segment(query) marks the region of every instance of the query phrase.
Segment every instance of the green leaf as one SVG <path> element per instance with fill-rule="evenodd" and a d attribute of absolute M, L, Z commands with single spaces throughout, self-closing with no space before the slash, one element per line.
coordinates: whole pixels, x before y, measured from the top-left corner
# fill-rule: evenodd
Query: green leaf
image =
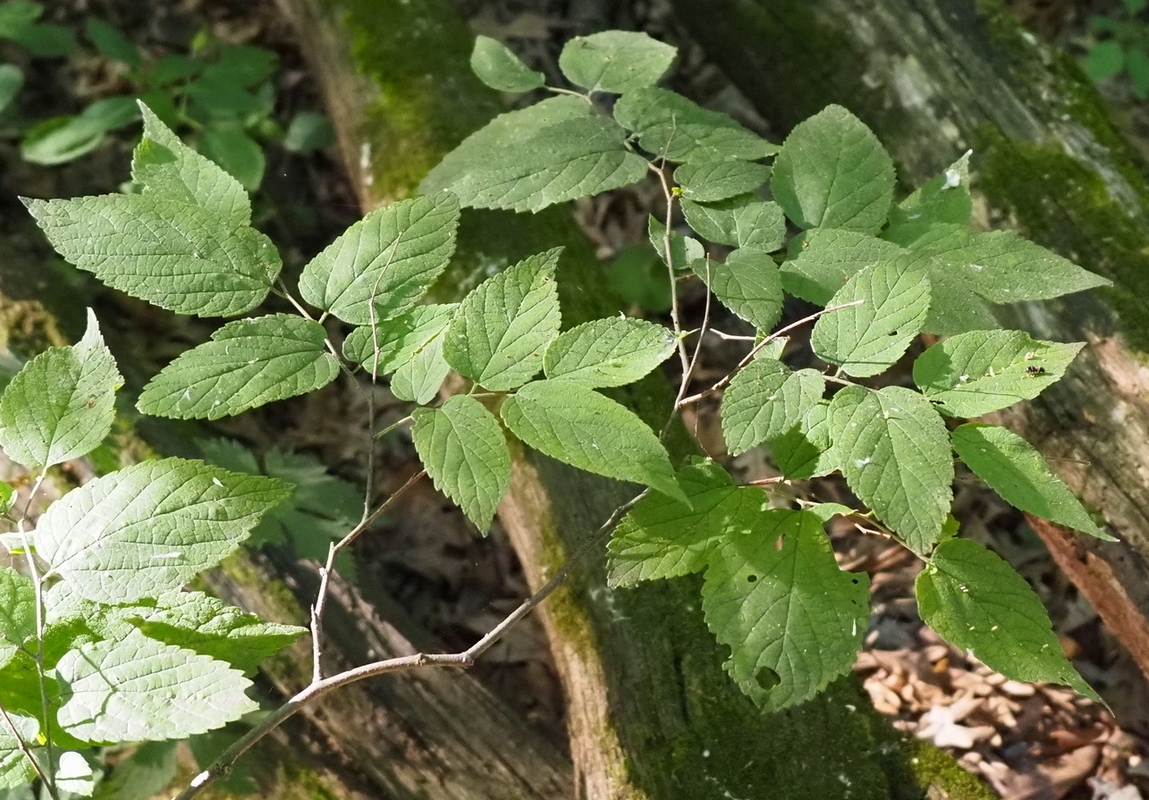
<path fill-rule="evenodd" d="M 532 70 L 517 57 L 510 49 L 500 42 L 492 38 L 480 35 L 476 39 L 470 59 L 471 69 L 485 84 L 498 91 L 514 93 L 526 92 L 544 85 L 545 78 L 542 73 Z"/>
<path fill-rule="evenodd" d="M 25 743 L 34 744 L 40 729 L 39 722 L 35 717 L 14 713 L 10 709 L 7 714 L 20 736 L 19 740 L 7 723 L 0 725 L 0 790 L 15 789 L 31 782 L 35 777 L 35 773 L 21 748 L 21 740 Z"/>
<path fill-rule="evenodd" d="M 869 618 L 868 576 L 840 571 L 819 517 L 807 512 L 772 510 L 762 513 L 751 532 L 734 534 L 711 554 L 703 588 L 703 609 L 707 624 L 718 640 L 731 648 L 731 656 L 724 666 L 741 689 L 766 711 L 775 711 L 801 703 L 821 691 L 830 681 L 849 672 L 860 649 Z"/>
<path fill-rule="evenodd" d="M 784 299 L 780 274 L 773 258 L 764 252 L 749 248 L 741 248 L 729 254 L 725 262 L 696 261 L 693 265 L 693 270 L 724 305 L 738 316 L 755 326 L 760 331 L 770 331 L 780 318 Z"/>
<path fill-rule="evenodd" d="M 619 522 L 608 545 L 609 567 L 608 579 L 610 587 L 632 586 L 642 581 L 680 576 L 703 570 L 712 549 L 729 536 L 743 535 L 751 529 L 764 508 L 765 497 L 760 489 L 735 486 L 726 470 L 716 463 L 708 462 L 687 467 L 677 474 L 679 485 L 688 499 L 689 505 L 660 493 L 647 494 Z"/>
<path fill-rule="evenodd" d="M 563 73 L 571 82 L 592 92 L 602 91 L 616 93 L 628 92 L 655 84 L 668 69 L 676 54 L 676 48 L 656 40 L 641 32 L 619 31 L 606 31 L 583 37 L 579 36 L 568 41 L 560 54 L 559 65 Z"/>
<path fill-rule="evenodd" d="M 827 475 L 842 468 L 830 438 L 829 403 L 823 400 L 813 405 L 796 426 L 771 441 L 770 446 L 774 463 L 788 480 L 802 480 Z"/>
<path fill-rule="evenodd" d="M 104 343 L 94 314 L 89 308 L 87 331 L 76 346 L 50 348 L 32 359 L 11 381 L 0 398 L 0 444 L 8 458 L 24 465 L 45 467 L 83 456 L 98 446 L 111 430 L 114 418 L 114 392 L 124 383 L 112 355 Z"/>
<path fill-rule="evenodd" d="M 530 107 L 501 115 L 465 140 L 426 176 L 419 188 L 423 194 L 446 189 L 456 194 L 464 207 L 497 208 L 536 212 L 550 205 L 619 188 L 640 181 L 648 172 L 647 161 L 625 148 L 625 132 L 609 119 L 595 113 L 586 102 L 570 96 L 551 98 Z"/>
<path fill-rule="evenodd" d="M 890 210 L 890 225 L 929 223 L 930 224 L 947 223 L 967 225 L 972 213 L 972 200 L 970 192 L 969 159 L 972 151 L 967 151 L 961 158 L 942 173 L 932 178 Z"/>
<path fill-rule="evenodd" d="M 947 260 L 920 253 L 910 253 L 900 258 L 899 265 L 904 269 L 925 272 L 930 282 L 930 307 L 922 332 L 950 336 L 974 330 L 991 330 L 1001 327 L 990 306 L 975 293 L 973 282 L 955 271 Z"/>
<path fill-rule="evenodd" d="M 941 418 L 925 398 L 909 389 L 893 386 L 874 391 L 850 385 L 838 392 L 830 402 L 830 436 L 844 476 L 852 491 L 916 552 L 923 555 L 936 543 L 951 505 L 954 470 L 946 428 Z"/>
<path fill-rule="evenodd" d="M 7 110 L 13 103 L 24 83 L 24 72 L 14 64 L 1 64 L 0 69 L 0 114 Z"/>
<path fill-rule="evenodd" d="M 935 225 L 910 244 L 912 248 L 940 258 L 981 297 L 996 303 L 1011 303 L 1030 300 L 1044 300 L 1092 288 L 1111 285 L 1110 281 L 1087 271 L 1060 256 L 1009 231 L 978 232 L 963 225 Z"/>
<path fill-rule="evenodd" d="M 265 48 L 249 45 L 229 45 L 221 48 L 218 59 L 204 69 L 204 78 L 251 89 L 271 77 L 276 70 L 277 56 L 275 52 Z"/>
<path fill-rule="evenodd" d="M 0 4 L 0 38 L 11 38 L 22 29 L 36 22 L 41 16 L 43 12 L 43 6 L 39 3 L 32 0 L 8 0 Z"/>
<path fill-rule="evenodd" d="M 1084 344 L 1080 343 L 1068 344 L 1035 340 L 1022 331 L 973 331 L 955 336 L 931 346 L 914 363 L 913 372 L 915 383 L 943 414 L 956 417 L 975 417 L 1008 407 L 1022 400 L 1033 399 L 1047 387 L 1061 378 Z"/>
<path fill-rule="evenodd" d="M 835 310 L 820 317 L 813 328 L 811 342 L 814 352 L 825 361 L 839 365 L 846 374 L 857 377 L 871 376 L 881 373 L 897 361 L 922 329 L 930 305 L 930 283 L 923 275 L 912 270 L 900 270 L 896 263 L 881 262 L 859 271 L 830 301 L 828 308 L 861 301 L 861 304 Z"/>
<path fill-rule="evenodd" d="M 142 63 L 142 58 L 139 50 L 125 34 L 115 27 L 98 18 L 92 17 L 85 22 L 85 33 L 100 55 L 111 60 L 118 61 L 134 69 L 140 67 Z"/>
<path fill-rule="evenodd" d="M 877 264 L 894 262 L 906 255 L 906 250 L 894 244 L 857 231 L 830 228 L 810 231 L 803 235 L 803 248 L 797 256 L 786 261 L 781 266 L 782 285 L 786 292 L 807 301 L 823 307 L 831 304 L 831 298 L 844 287 L 849 279 L 862 270 Z"/>
<path fill-rule="evenodd" d="M 232 321 L 214 332 L 210 341 L 186 351 L 167 366 L 146 385 L 137 403 L 141 413 L 177 419 L 217 419 L 318 389 L 333 381 L 339 371 L 339 361 L 325 349 L 326 331 L 318 323 L 290 314 L 275 314 L 257 318 Z"/>
<path fill-rule="evenodd" d="M 392 375 L 390 387 L 396 398 L 423 405 L 433 401 L 451 369 L 444 355 L 444 349 L 446 328 L 433 336 L 425 345 L 420 348 L 412 359 L 401 364 Z"/>
<path fill-rule="evenodd" d="M 1141 49 L 1132 49 L 1126 53 L 1126 68 L 1135 93 L 1138 98 L 1143 100 L 1149 97 L 1149 54 Z"/>
<path fill-rule="evenodd" d="M 11 33 L 11 39 L 27 50 L 32 57 L 43 58 L 60 58 L 68 55 L 75 48 L 76 39 L 74 31 L 70 28 L 61 25 L 37 23 L 23 27 Z"/>
<path fill-rule="evenodd" d="M 1101 82 L 1118 74 L 1124 66 L 1125 54 L 1124 50 L 1119 42 L 1112 40 L 1107 40 L 1095 43 L 1089 50 L 1084 63 L 1084 68 L 1089 78 L 1095 82 Z"/>
<path fill-rule="evenodd" d="M 137 630 L 118 642 L 104 641 L 85 645 L 63 656 L 56 668 L 64 688 L 58 720 L 67 732 L 85 741 L 111 743 L 123 741 L 177 739 L 216 728 L 259 707 L 244 694 L 251 682 L 224 663 L 188 650 L 154 641 Z"/>
<path fill-rule="evenodd" d="M 916 581 L 916 592 L 922 620 L 949 642 L 1007 677 L 1021 681 L 1047 681 L 1068 685 L 1092 699 L 1099 700 L 1097 694 L 1085 683 L 1065 657 L 1045 609 L 1026 581 L 998 556 L 971 541 L 954 538 L 941 543 Z"/>
<path fill-rule="evenodd" d="M 791 220 L 801 228 L 843 228 L 866 233 L 876 233 L 886 220 L 892 201 L 895 177 L 892 160 L 872 132 L 850 112 L 840 106 L 832 105 L 793 128 L 775 159 L 771 187 L 776 199 Z"/>
<path fill-rule="evenodd" d="M 706 251 L 698 241 L 671 229 L 669 235 L 670 264 L 675 271 L 681 271 L 689 268 L 692 263 L 705 257 Z M 648 238 L 659 258 L 663 263 L 667 265 L 667 229 L 665 223 L 652 215 L 648 219 Z"/>
<path fill-rule="evenodd" d="M 558 335 L 561 318 L 554 274 L 562 248 L 556 248 L 530 257 L 485 281 L 465 297 L 444 335 L 443 354 L 450 366 L 491 391 L 507 391 L 523 385 L 542 368 L 546 348 Z"/>
<path fill-rule="evenodd" d="M 608 280 L 612 289 L 623 301 L 637 305 L 649 313 L 663 313 L 671 308 L 671 290 L 665 269 L 659 256 L 652 244 L 644 243 L 625 248 L 608 267 Z"/>
<path fill-rule="evenodd" d="M 94 800 L 138 800 L 155 796 L 169 786 L 176 776 L 179 760 L 177 749 L 181 743 L 175 741 L 148 742 L 141 745 L 125 758 L 117 761 L 109 776 L 98 785 Z"/>
<path fill-rule="evenodd" d="M 290 496 L 290 487 L 270 478 L 239 474 L 184 459 L 170 458 L 136 464 L 96 479 L 72 491 L 49 507 L 38 523 L 34 541 L 37 553 L 50 567 L 49 573 L 59 575 L 83 596 L 99 602 L 122 603 L 176 589 L 199 572 L 213 566 L 234 550 L 263 513 Z"/>
<path fill-rule="evenodd" d="M 691 161 L 675 169 L 674 178 L 682 190 L 682 198 L 696 202 L 711 202 L 724 200 L 755 191 L 769 180 L 771 171 L 768 166 L 742 160 L 732 159 L 717 161 Z"/>
<path fill-rule="evenodd" d="M 530 382 L 503 403 L 501 414 L 504 422 L 514 435 L 531 447 L 553 458 L 589 472 L 620 480 L 645 484 L 671 497 L 685 501 L 686 497 L 676 482 L 667 452 L 656 436 L 642 420 L 623 406 L 589 389 L 564 380 Z"/>
<path fill-rule="evenodd" d="M 448 192 L 396 202 L 372 212 L 349 228 L 305 266 L 298 285 L 303 299 L 351 324 L 366 325 L 393 318 L 413 308 L 446 267 L 454 251 L 460 212 L 458 200 Z"/>
<path fill-rule="evenodd" d="M 0 664 L 6 663 L 14 650 L 36 635 L 36 598 L 35 587 L 31 580 L 12 569 L 7 567 L 0 567 Z"/>
<path fill-rule="evenodd" d="M 20 158 L 30 163 L 48 166 L 66 163 L 94 150 L 102 143 L 108 129 L 96 120 L 79 116 L 49 118 L 30 127 L 20 144 Z"/>
<path fill-rule="evenodd" d="M 954 450 L 973 472 L 1010 504 L 1024 511 L 1107 541 L 1118 541 L 1096 524 L 1074 494 L 1049 468 L 1039 451 L 1020 436 L 1002 427 L 976 423 L 965 423 L 951 433 Z"/>
<path fill-rule="evenodd" d="M 283 147 L 291 153 L 307 154 L 334 146 L 337 142 L 335 130 L 330 118 L 326 114 L 306 111 L 295 114 L 288 125 L 283 142 Z"/>
<path fill-rule="evenodd" d="M 28 200 L 24 201 L 57 252 L 77 267 L 94 273 L 105 284 L 171 311 L 204 317 L 236 315 L 251 310 L 263 301 L 282 267 L 278 254 L 266 235 L 249 227 L 234 228 L 227 219 L 214 212 L 184 203 L 160 199 L 154 194 L 135 195 L 107 195 L 66 200 Z"/>
<path fill-rule="evenodd" d="M 232 227 L 248 226 L 251 215 L 250 200 L 242 185 L 221 167 L 183 143 L 160 119 L 149 107 L 141 102 L 140 107 L 144 122 L 144 137 L 134 152 L 132 166 L 132 181 L 142 185 L 144 195 L 153 194 L 164 199 L 196 205 L 223 218 Z"/>
<path fill-rule="evenodd" d="M 443 333 L 458 309 L 458 304 L 417 306 L 404 314 L 382 322 L 374 327 L 359 327 L 353 330 L 344 341 L 343 352 L 346 358 L 363 366 L 378 375 L 390 374 L 417 357 L 422 350 Z"/>
<path fill-rule="evenodd" d="M 263 179 L 266 163 L 262 147 L 240 127 L 211 126 L 204 129 L 199 140 L 199 145 L 202 153 L 237 179 L 246 190 L 251 191 L 257 190 Z"/>
<path fill-rule="evenodd" d="M 811 409 L 821 400 L 825 386 L 821 374 L 809 368 L 795 373 L 778 361 L 768 358 L 756 358 L 738 372 L 724 394 L 721 405 L 722 428 L 727 447 L 732 455 L 739 455 L 768 439 L 780 436 L 800 423 Z"/>
<path fill-rule="evenodd" d="M 636 381 L 648 374 L 675 352 L 677 341 L 674 332 L 663 326 L 637 319 L 610 318 L 596 320 L 577 326 L 561 334 L 549 346 L 544 357 L 545 374 L 549 378 L 575 382 L 590 388 L 622 386 Z"/>
<path fill-rule="evenodd" d="M 266 622 L 255 615 L 199 592 L 177 592 L 162 595 L 147 604 L 113 612 L 115 616 L 141 631 L 147 637 L 166 644 L 183 648 L 219 661 L 223 661 L 244 672 L 251 672 L 266 658 L 298 640 L 308 632 L 303 627 Z"/>
<path fill-rule="evenodd" d="M 760 250 L 764 252 L 772 252 L 779 249 L 785 242 L 786 234 L 785 218 L 781 208 L 777 203 L 763 200 L 756 195 L 742 195 L 716 203 L 703 204 L 683 199 L 681 205 L 687 222 L 701 236 L 715 243 Z"/>
<path fill-rule="evenodd" d="M 413 412 L 412 438 L 419 456 L 436 487 L 459 505 L 470 520 L 484 533 L 488 530 L 498 504 L 509 489 L 511 476 L 511 462 L 510 451 L 498 420 L 477 400 L 462 395 L 451 397 L 438 409 L 420 408 Z"/>
<path fill-rule="evenodd" d="M 17 491 L 15 487 L 11 484 L 6 482 L 0 481 L 0 514 L 6 514 L 13 508 L 18 498 Z"/>
<path fill-rule="evenodd" d="M 614 114 L 619 124 L 639 135 L 642 148 L 656 157 L 675 162 L 712 162 L 730 159 L 755 160 L 777 153 L 777 146 L 749 131 L 724 114 L 704 109 L 680 95 L 664 89 L 646 88 L 626 93 L 615 105 Z"/>

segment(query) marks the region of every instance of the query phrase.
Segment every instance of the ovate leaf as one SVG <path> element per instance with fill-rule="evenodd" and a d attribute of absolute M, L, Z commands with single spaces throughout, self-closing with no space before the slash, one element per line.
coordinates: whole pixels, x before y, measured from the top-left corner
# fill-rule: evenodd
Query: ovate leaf
<path fill-rule="evenodd" d="M 672 355 L 676 348 L 677 340 L 673 332 L 664 326 L 636 319 L 610 318 L 584 323 L 561 334 L 549 345 L 544 358 L 545 373 L 548 378 L 572 381 L 591 388 L 622 386 L 639 380 Z"/>
<path fill-rule="evenodd" d="M 645 88 L 626 93 L 614 106 L 615 119 L 625 128 L 639 134 L 641 147 L 654 156 L 674 162 L 711 162 L 731 159 L 756 160 L 775 153 L 777 146 L 752 133 L 724 114 L 704 109 L 682 96 L 665 89 Z"/>
<path fill-rule="evenodd" d="M 202 153 L 233 176 L 248 192 L 258 189 L 263 179 L 266 167 L 266 160 L 262 146 L 241 127 L 219 125 L 205 128 L 199 139 L 199 146 Z"/>
<path fill-rule="evenodd" d="M 64 200 L 26 200 L 26 204 L 56 251 L 77 267 L 93 273 L 107 285 L 171 311 L 204 317 L 236 315 L 251 310 L 263 301 L 283 266 L 274 247 L 266 236 L 250 227 L 239 227 L 216 211 L 146 193 L 138 195 L 107 195 Z"/>
<path fill-rule="evenodd" d="M 300 279 L 300 292 L 306 301 L 352 324 L 367 325 L 393 318 L 411 309 L 426 292 L 446 267 L 455 248 L 456 232 L 460 213 L 458 200 L 448 192 L 396 202 L 374 211 L 353 225 L 305 266 Z"/>
<path fill-rule="evenodd" d="M 896 263 L 882 262 L 862 270 L 832 297 L 827 307 L 860 303 L 825 314 L 816 321 L 811 337 L 813 351 L 823 360 L 840 366 L 845 373 L 857 377 L 871 376 L 883 372 L 898 360 L 918 334 L 926 320 L 930 302 L 930 283 L 923 275 L 912 270 L 902 270 Z"/>
<path fill-rule="evenodd" d="M 185 352 L 148 382 L 136 405 L 142 413 L 178 419 L 216 419 L 237 414 L 270 402 L 307 393 L 330 383 L 339 372 L 339 361 L 325 349 L 326 332 L 319 323 L 289 314 L 276 314 L 258 318 L 234 321 L 217 330 L 210 341 Z"/>
<path fill-rule="evenodd" d="M 288 486 L 271 478 L 240 474 L 177 457 L 135 464 L 91 481 L 52 504 L 40 520 L 33 539 L 39 556 L 80 595 L 99 602 L 122 603 L 176 589 L 193 576 L 219 562 L 236 547 L 265 511 L 286 499 L 291 492 Z"/>
<path fill-rule="evenodd" d="M 703 588 L 703 610 L 708 625 L 719 641 L 731 648 L 731 656 L 724 666 L 741 689 L 764 709 L 771 711 L 793 706 L 815 695 L 833 679 L 849 672 L 862 643 L 869 616 L 869 582 L 865 573 L 853 574 L 840 571 L 820 519 L 813 513 L 773 510 L 762 513 L 756 526 L 748 533 L 735 533 L 711 554 Z"/>
<path fill-rule="evenodd" d="M 676 54 L 676 48 L 656 40 L 641 32 L 619 31 L 607 31 L 584 37 L 580 36 L 568 41 L 560 54 L 559 65 L 563 73 L 571 82 L 592 92 L 600 91 L 621 93 L 652 85 L 658 81 L 669 67 Z"/>
<path fill-rule="evenodd" d="M 510 49 L 500 42 L 492 38 L 480 35 L 476 39 L 470 60 L 471 69 L 485 84 L 499 91 L 517 93 L 529 91 L 543 85 L 545 79 L 542 73 L 532 70 L 517 57 Z"/>
<path fill-rule="evenodd" d="M 104 343 L 94 313 L 89 309 L 87 332 L 76 346 L 50 348 L 32 359 L 9 383 L 0 399 L 0 445 L 9 459 L 27 466 L 48 466 L 83 456 L 99 445 L 110 431 L 114 417 L 114 393 L 123 381 L 111 353 Z"/>
<path fill-rule="evenodd" d="M 769 331 L 780 318 L 784 299 L 780 274 L 774 261 L 766 252 L 744 247 L 732 252 L 724 262 L 695 261 L 692 269 L 726 307 L 760 331 Z"/>
<path fill-rule="evenodd" d="M 692 237 L 684 235 L 672 229 L 668 232 L 665 223 L 653 215 L 648 218 L 648 237 L 658 256 L 663 262 L 673 267 L 675 271 L 685 270 L 695 261 L 705 257 L 706 252 L 701 243 Z M 669 249 L 669 261 L 667 254 Z"/>
<path fill-rule="evenodd" d="M 766 201 L 756 195 L 748 194 L 713 203 L 702 204 L 683 199 L 681 205 L 687 222 L 701 236 L 715 243 L 750 248 L 765 252 L 772 252 L 780 248 L 785 242 L 786 228 L 785 218 L 781 208 L 776 202 Z"/>
<path fill-rule="evenodd" d="M 64 655 L 56 669 L 64 688 L 58 718 L 67 733 L 89 742 L 113 743 L 122 741 L 175 739 L 217 728 L 259 707 L 244 694 L 251 682 L 226 664 L 178 647 L 157 642 L 137 630 L 118 642 L 103 641 L 85 645 Z"/>
<path fill-rule="evenodd" d="M 715 161 L 694 161 L 681 165 L 673 175 L 682 190 L 682 198 L 698 202 L 715 202 L 752 192 L 766 183 L 770 175 L 770 168 L 757 163 L 734 159 Z"/>
<path fill-rule="evenodd" d="M 608 545 L 609 569 L 608 579 L 611 586 L 631 586 L 645 580 L 674 577 L 700 571 L 705 567 L 710 553 L 724 538 L 748 534 L 764 510 L 765 497 L 760 489 L 735 486 L 726 470 L 716 463 L 707 462 L 685 468 L 677 474 L 679 484 L 689 501 L 689 505 L 660 493 L 647 494 L 625 515 L 616 528 Z"/>
<path fill-rule="evenodd" d="M 546 348 L 558 334 L 561 318 L 554 274 L 561 247 L 530 257 L 487 280 L 465 297 L 445 333 L 443 352 L 447 362 L 460 373 L 492 391 L 506 391 L 523 385 L 542 368 Z"/>
<path fill-rule="evenodd" d="M 587 388 L 562 380 L 548 380 L 529 383 L 502 404 L 501 415 L 508 428 L 523 442 L 546 455 L 586 471 L 612 478 L 645 484 L 676 499 L 687 499 L 675 479 L 668 455 L 658 438 L 642 420 L 623 406 Z"/>
<path fill-rule="evenodd" d="M 1075 292 L 1112 284 L 1109 280 L 1085 270 L 1068 260 L 1009 231 L 980 232 L 963 225 L 935 225 L 909 245 L 914 249 L 939 257 L 980 296 L 996 304 L 1048 299 Z"/>
<path fill-rule="evenodd" d="M 413 412 L 414 421 L 412 435 L 416 449 L 435 486 L 459 505 L 470 520 L 485 533 L 489 527 L 498 504 L 509 488 L 511 476 L 511 461 L 509 448 L 498 420 L 476 399 L 461 395 L 450 398 L 439 409 L 421 408 Z"/>
<path fill-rule="evenodd" d="M 915 551 L 923 555 L 936 543 L 952 502 L 953 465 L 946 428 L 941 418 L 925 398 L 913 391 L 895 385 L 876 391 L 850 385 L 838 392 L 830 402 L 830 437 L 850 489 Z"/>
<path fill-rule="evenodd" d="M 885 221 L 892 202 L 895 174 L 892 160 L 873 133 L 850 112 L 839 106 L 832 105 L 796 126 L 786 140 L 775 161 L 771 186 L 775 197 L 790 219 L 801 228 L 844 228 L 865 233 L 876 233 Z"/>
<path fill-rule="evenodd" d="M 398 399 L 425 405 L 434 399 L 451 369 L 444 356 L 445 327 L 435 333 L 425 344 L 418 348 L 413 357 L 399 366 L 391 377 L 391 391 Z"/>
<path fill-rule="evenodd" d="M 1045 608 L 1025 580 L 998 556 L 971 541 L 954 538 L 941 543 L 916 581 L 916 592 L 922 620 L 946 640 L 1009 678 L 1021 681 L 1046 681 L 1065 684 L 1096 700 L 1098 696 L 1077 673 L 1064 655 Z"/>
<path fill-rule="evenodd" d="M 1020 436 L 1002 427 L 976 423 L 967 423 L 957 428 L 951 435 L 955 452 L 971 470 L 1010 504 L 1024 511 L 1108 541 L 1117 541 L 1095 523 L 1072 491 L 1050 470 L 1040 452 Z"/>
<path fill-rule="evenodd" d="M 381 322 L 374 327 L 359 327 L 353 330 L 344 341 L 343 352 L 345 357 L 380 375 L 390 374 L 417 357 L 433 340 L 442 335 L 458 308 L 457 304 L 421 305 L 400 316 Z"/>
<path fill-rule="evenodd" d="M 1079 343 L 1067 344 L 1035 340 L 1022 331 L 972 331 L 949 338 L 930 347 L 914 363 L 913 373 L 915 382 L 942 413 L 957 417 L 975 417 L 1010 406 L 1022 400 L 1033 399 L 1047 387 L 1061 378 L 1083 345 Z"/>
<path fill-rule="evenodd" d="M 771 438 L 778 437 L 799 424 L 812 407 L 821 400 L 824 390 L 824 380 L 816 370 L 806 369 L 795 373 L 776 360 L 761 357 L 753 360 L 736 375 L 722 398 L 721 414 L 724 437 L 731 454 L 738 455 Z"/>
<path fill-rule="evenodd" d="M 141 101 L 140 108 L 144 123 L 144 135 L 133 156 L 132 179 L 142 186 L 144 194 L 153 194 L 159 198 L 192 204 L 217 214 L 233 226 L 247 226 L 250 222 L 251 210 L 249 197 L 240 183 L 218 165 L 186 145 Z"/>
<path fill-rule="evenodd" d="M 139 68 L 143 60 L 139 50 L 127 36 L 117 28 L 98 18 L 93 17 L 86 20 L 85 27 L 85 33 L 102 57 L 121 62 L 133 68 Z"/>
<path fill-rule="evenodd" d="M 34 584 L 26 577 L 8 567 L 0 567 L 0 666 L 6 661 L 5 650 L 10 656 L 12 649 L 21 645 L 36 634 L 36 597 Z"/>
<path fill-rule="evenodd" d="M 610 119 L 594 113 L 588 104 L 577 98 L 566 96 L 549 99 L 528 108 L 501 115 L 467 139 L 428 174 L 419 188 L 424 194 L 444 189 L 456 194 L 464 207 L 503 208 L 519 211 L 538 211 L 550 205 L 603 192 L 637 182 L 647 174 L 647 161 L 625 147 L 625 132 Z"/>

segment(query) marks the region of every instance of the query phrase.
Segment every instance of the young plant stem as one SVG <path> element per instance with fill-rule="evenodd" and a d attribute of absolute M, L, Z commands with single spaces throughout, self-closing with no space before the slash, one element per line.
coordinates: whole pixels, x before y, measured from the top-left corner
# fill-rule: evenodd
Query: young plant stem
<path fill-rule="evenodd" d="M 681 403 L 688 389 L 691 378 L 698 362 L 703 344 L 710 320 L 712 293 L 707 291 L 705 296 L 704 313 L 701 326 L 692 356 L 680 382 L 671 413 L 659 437 L 664 438 L 668 432 L 675 415 L 681 407 Z M 709 285 L 711 274 L 711 266 L 709 256 L 705 260 L 706 267 L 707 285 Z"/>
<path fill-rule="evenodd" d="M 827 307 L 794 322 L 779 329 L 758 343 L 739 363 L 736 368 L 708 389 L 695 395 L 685 398 L 679 403 L 680 407 L 697 402 L 712 393 L 721 390 L 732 381 L 737 372 L 747 364 L 768 344 L 795 329 L 816 320 L 825 314 L 862 304 L 865 300 L 856 300 L 849 303 Z"/>
<path fill-rule="evenodd" d="M 238 759 L 260 740 L 306 706 L 332 691 L 364 679 L 392 673 L 428 667 L 451 667 L 465 669 L 470 667 L 512 628 L 562 585 L 583 557 L 600 544 L 602 536 L 613 528 L 625 513 L 648 493 L 644 491 L 615 509 L 608 518 L 567 560 L 551 579 L 472 646 L 460 652 L 445 654 L 418 653 L 379 661 L 353 668 L 327 678 L 315 674 L 311 683 L 221 754 L 211 766 L 196 776 L 173 800 L 190 800 L 198 795 L 213 781 L 230 773 Z"/>

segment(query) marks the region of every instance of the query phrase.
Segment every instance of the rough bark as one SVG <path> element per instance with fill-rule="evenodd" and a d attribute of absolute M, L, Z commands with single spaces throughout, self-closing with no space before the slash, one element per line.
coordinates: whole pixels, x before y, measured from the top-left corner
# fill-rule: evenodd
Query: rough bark
<path fill-rule="evenodd" d="M 898 739 L 848 680 L 834 686 L 826 695 L 788 713 L 764 717 L 735 689 L 721 669 L 722 654 L 702 622 L 696 582 L 660 582 L 630 592 L 606 589 L 602 552 L 597 550 L 569 584 L 547 602 L 542 613 L 568 700 L 570 741 L 576 772 L 575 796 L 594 799 L 776 797 L 783 785 L 789 798 L 838 797 L 847 783 L 854 798 L 921 797 L 928 784 L 947 797 L 984 796 L 980 787 L 941 754 Z M 500 110 L 497 97 L 474 79 L 466 63 L 472 40 L 448 2 L 278 0 L 293 24 L 329 104 L 346 164 L 365 210 L 414 192 L 418 179 L 451 147 Z M 533 586 L 538 587 L 629 493 L 624 488 L 525 451 L 516 454 L 512 491 L 498 511 Z M 567 245 L 558 280 L 566 325 L 615 312 L 601 290 L 602 277 L 586 242 L 562 208 L 534 216 L 467 212 L 454 271 L 441 292 L 451 298 L 514 259 L 556 244 Z M 627 394 L 626 399 L 653 420 L 666 413 L 668 386 L 655 380 Z"/>
<path fill-rule="evenodd" d="M 783 130 L 831 102 L 848 106 L 873 128 L 894 156 L 904 188 L 913 187 L 946 167 L 967 148 L 973 148 L 974 188 L 983 200 L 984 222 L 1014 225 L 1032 239 L 1115 281 L 1113 290 L 1075 295 L 1052 302 L 1001 308 L 1001 321 L 1047 339 L 1089 342 L 1066 379 L 1033 402 L 1007 410 L 999 418 L 1036 444 L 1084 501 L 1103 515 L 1123 542 L 1107 544 L 1048 524 L 1035 527 L 1059 562 L 1149 676 L 1149 398 L 1145 351 L 1149 343 L 1149 256 L 1143 246 L 1149 230 L 1149 194 L 1139 161 L 1114 127 L 1098 95 L 1069 56 L 1040 44 L 995 0 L 673 0 L 688 29 L 754 104 Z"/>

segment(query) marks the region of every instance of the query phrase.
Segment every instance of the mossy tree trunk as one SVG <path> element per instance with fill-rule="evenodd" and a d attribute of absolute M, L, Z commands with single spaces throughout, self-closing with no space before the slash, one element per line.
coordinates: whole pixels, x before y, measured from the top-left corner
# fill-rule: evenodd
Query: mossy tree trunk
<path fill-rule="evenodd" d="M 714 60 L 768 118 L 784 130 L 830 103 L 846 105 L 872 127 L 894 156 L 905 190 L 940 172 L 968 148 L 973 148 L 973 187 L 983 200 L 984 223 L 1013 225 L 1030 238 L 1115 281 L 1114 289 L 1001 309 L 1001 321 L 1047 339 L 1089 342 L 1068 376 L 1033 402 L 1002 412 L 1001 419 L 1036 444 L 1084 501 L 1103 515 L 1123 542 L 1105 543 L 1047 524 L 1034 524 L 1054 556 L 1149 676 L 1149 393 L 1146 353 L 1149 343 L 1149 193 L 1139 161 L 1113 125 L 1097 93 L 1068 55 L 1042 45 L 997 0 L 675 0 L 677 14 Z"/>
<path fill-rule="evenodd" d="M 898 739 L 850 681 L 839 682 L 824 696 L 790 712 L 765 718 L 740 694 L 721 670 L 722 654 L 701 619 L 698 586 L 692 581 L 661 582 L 630 591 L 610 591 L 605 585 L 602 551 L 590 555 L 574 579 L 543 606 L 544 621 L 567 696 L 570 741 L 576 774 L 574 796 L 596 800 L 696 798 L 820 798 L 841 796 L 845 784 L 854 798 L 915 798 L 932 786 L 938 797 L 985 797 L 985 790 L 938 751 Z M 472 38 L 447 0 L 279 0 L 320 82 L 338 132 L 343 157 L 365 210 L 414 193 L 418 179 L 448 150 L 500 110 L 497 96 L 477 82 L 466 65 Z M 512 490 L 499 511 L 533 587 L 541 585 L 629 493 L 617 484 L 582 473 L 524 450 L 516 453 Z M 438 292 L 449 300 L 514 260 L 557 244 L 566 245 L 558 281 L 566 326 L 616 312 L 602 290 L 604 276 L 565 208 L 534 216 L 467 212 L 453 270 Z M 666 413 L 670 398 L 664 380 L 644 384 L 623 398 L 652 420 Z"/>

